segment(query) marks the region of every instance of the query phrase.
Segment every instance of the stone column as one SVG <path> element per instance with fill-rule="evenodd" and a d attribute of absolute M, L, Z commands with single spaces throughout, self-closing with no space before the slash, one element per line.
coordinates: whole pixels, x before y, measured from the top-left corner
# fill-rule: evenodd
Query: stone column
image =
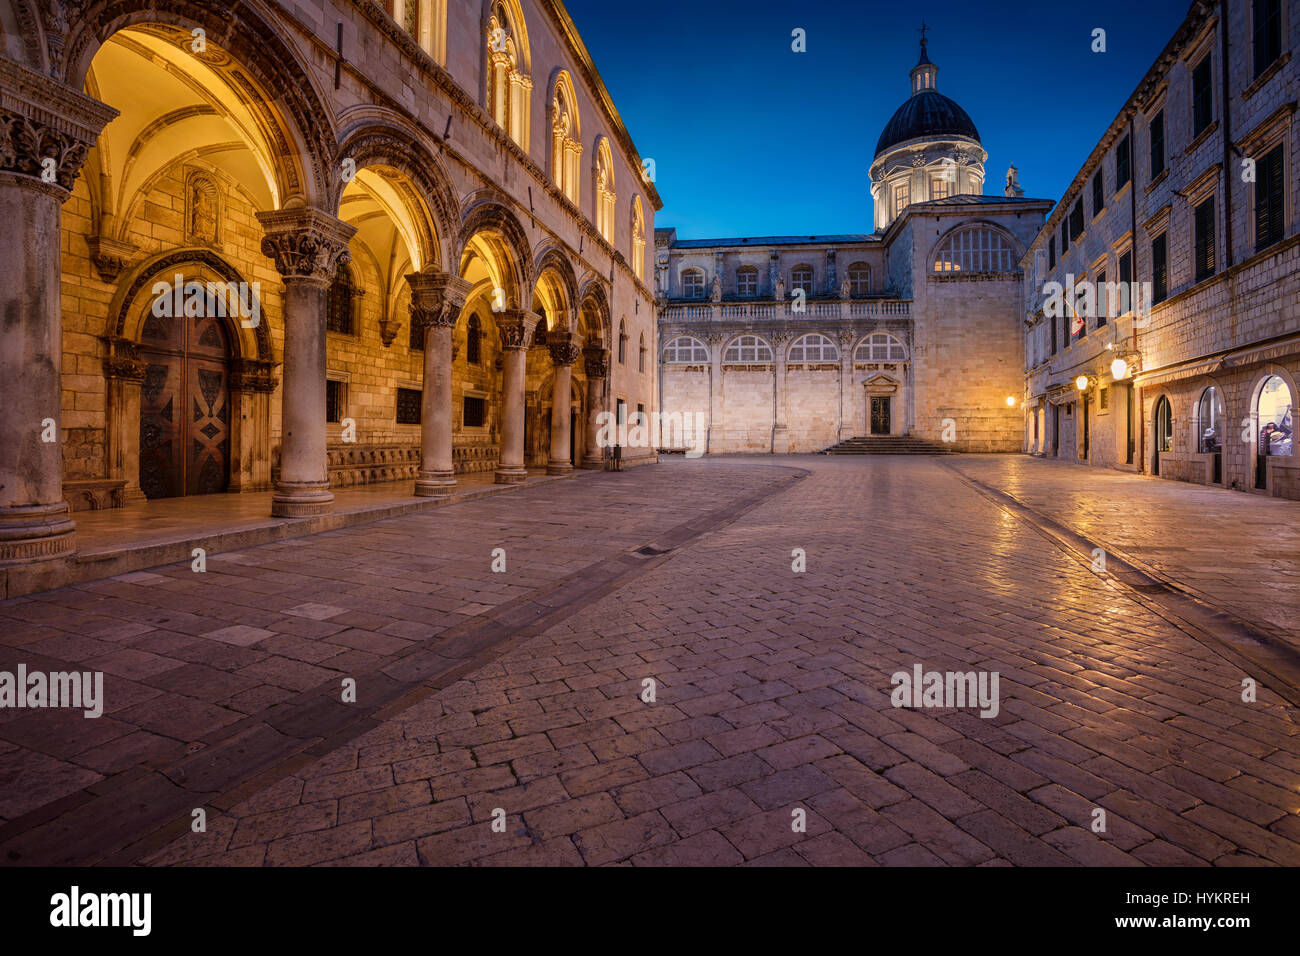
<path fill-rule="evenodd" d="M 416 496 L 435 497 L 450 495 L 454 489 L 452 366 L 453 360 L 452 333 L 471 288 L 471 283 L 452 274 L 427 269 L 406 277 L 411 290 L 410 314 L 412 323 L 424 327 L 423 376 L 421 420 L 421 464 L 414 488 Z"/>
<path fill-rule="evenodd" d="M 548 475 L 564 475 L 572 471 L 571 398 L 572 365 L 582 353 L 579 335 L 566 331 L 550 331 L 547 335 L 547 344 L 555 370 L 555 378 L 552 403 L 551 444 L 547 471 Z"/>
<path fill-rule="evenodd" d="M 587 406 L 585 454 L 583 467 L 589 469 L 600 469 L 604 467 L 604 450 L 599 445 L 597 440 L 600 431 L 599 416 L 604 410 L 604 385 L 608 370 L 610 352 L 597 343 L 583 347 L 584 369 L 587 379 Z"/>
<path fill-rule="evenodd" d="M 855 410 L 854 403 L 857 399 L 853 386 L 853 350 L 857 332 L 852 329 L 843 329 L 839 332 L 838 341 L 840 352 L 840 421 L 837 440 L 842 441 L 855 436 Z"/>
<path fill-rule="evenodd" d="M 720 332 L 710 332 L 705 335 L 711 357 L 709 418 L 708 434 L 706 441 L 706 451 L 717 454 L 716 442 L 721 439 L 720 427 L 724 416 L 722 368 L 723 346 L 726 337 Z"/>
<path fill-rule="evenodd" d="M 125 338 L 104 338 L 108 349 L 104 362 L 107 392 L 108 479 L 124 479 L 123 504 L 146 500 L 139 483 L 139 453 L 141 388 L 146 372 L 146 364 L 140 359 L 136 343 Z"/>
<path fill-rule="evenodd" d="M 0 57 L 0 217 L 4 267 L 0 272 L 0 566 L 67 558 L 74 550 L 74 526 L 63 492 L 61 265 L 61 205 L 68 199 L 91 145 L 116 111 L 68 87 Z"/>
<path fill-rule="evenodd" d="M 771 333 L 771 342 L 774 352 L 774 423 L 772 435 L 771 450 L 773 454 L 787 454 L 789 450 L 789 443 L 787 413 L 787 392 L 786 383 L 787 361 L 786 343 L 789 339 L 789 333 L 781 331 Z"/>
<path fill-rule="evenodd" d="M 256 214 L 265 232 L 261 252 L 273 260 L 283 280 L 284 343 L 281 434 L 281 472 L 272 501 L 273 517 L 299 517 L 326 514 L 332 510 L 333 495 L 329 490 L 326 450 L 326 316 L 328 287 L 338 266 L 350 260 L 347 244 L 357 229 L 306 205 Z"/>
<path fill-rule="evenodd" d="M 540 320 L 538 315 L 529 311 L 514 309 L 495 313 L 495 318 L 503 351 L 503 406 L 500 455 L 495 475 L 495 483 L 508 484 L 523 482 L 527 477 L 524 455 L 524 407 L 527 351 L 535 328 Z"/>

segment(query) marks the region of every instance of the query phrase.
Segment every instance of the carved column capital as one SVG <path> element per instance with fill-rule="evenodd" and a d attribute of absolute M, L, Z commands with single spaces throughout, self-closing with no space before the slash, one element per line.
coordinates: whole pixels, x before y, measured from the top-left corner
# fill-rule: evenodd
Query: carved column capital
<path fill-rule="evenodd" d="M 50 189 L 62 201 L 70 193 L 91 148 L 105 125 L 118 115 L 118 111 L 74 89 L 5 58 L 0 58 L 0 172 L 16 174 L 28 180 L 31 185 Z"/>
<path fill-rule="evenodd" d="M 551 357 L 553 365 L 560 367 L 572 366 L 583 353 L 581 346 L 581 337 L 575 333 L 563 330 L 548 332 L 547 344 Z"/>
<path fill-rule="evenodd" d="M 118 241 L 102 236 L 95 236 L 87 240 L 91 255 L 91 261 L 100 277 L 105 283 L 113 283 L 132 262 L 139 250 L 134 244 Z"/>
<path fill-rule="evenodd" d="M 108 348 L 104 360 L 104 371 L 107 378 L 131 382 L 143 382 L 146 371 L 146 363 L 140 359 L 137 343 L 125 338 L 107 336 L 102 338 Z"/>
<path fill-rule="evenodd" d="M 411 290 L 410 311 L 412 323 L 424 327 L 454 327 L 472 287 L 471 283 L 453 274 L 426 269 L 418 273 L 407 274 L 406 279 Z"/>
<path fill-rule="evenodd" d="M 495 319 L 503 350 L 523 350 L 528 348 L 533 332 L 540 320 L 540 316 L 535 313 L 524 310 L 512 309 L 494 313 Z"/>
<path fill-rule="evenodd" d="M 338 266 L 351 260 L 347 243 L 355 233 L 357 228 L 311 207 L 299 206 L 256 214 L 265 232 L 261 245 L 262 254 L 274 260 L 277 270 L 284 279 L 311 279 L 327 282 L 332 279 Z"/>
<path fill-rule="evenodd" d="M 275 364 L 268 361 L 240 358 L 231 360 L 229 386 L 232 390 L 268 393 L 273 392 L 278 384 L 275 374 Z"/>
<path fill-rule="evenodd" d="M 604 379 L 608 373 L 610 350 L 599 345 L 589 345 L 583 348 L 584 366 L 585 375 L 590 380 Z"/>

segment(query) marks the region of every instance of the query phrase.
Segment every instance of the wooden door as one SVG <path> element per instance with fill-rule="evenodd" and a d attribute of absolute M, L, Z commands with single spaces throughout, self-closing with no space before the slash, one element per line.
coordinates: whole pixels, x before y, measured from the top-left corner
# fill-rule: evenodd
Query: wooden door
<path fill-rule="evenodd" d="M 887 396 L 871 396 L 871 418 L 870 429 L 872 435 L 889 435 L 891 430 L 891 398 Z"/>
<path fill-rule="evenodd" d="M 229 478 L 230 405 L 229 400 L 229 344 L 224 322 L 212 307 L 194 309 L 205 314 L 178 317 L 149 315 L 142 332 L 140 354 L 146 369 L 141 395 L 139 482 L 147 499 L 225 492 Z"/>

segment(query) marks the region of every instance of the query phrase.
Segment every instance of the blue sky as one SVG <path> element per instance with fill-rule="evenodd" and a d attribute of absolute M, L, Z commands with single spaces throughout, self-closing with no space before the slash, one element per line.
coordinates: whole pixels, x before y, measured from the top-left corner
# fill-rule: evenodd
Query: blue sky
<path fill-rule="evenodd" d="M 908 73 L 918 58 L 921 18 L 929 25 L 929 56 L 940 68 L 937 87 L 971 114 L 988 152 L 985 193 L 1001 193 L 1008 163 L 1016 163 L 1027 196 L 1059 200 L 1084 160 L 1187 13 L 1187 0 L 1099 0 L 1090 4 L 926 1 L 905 5 L 862 0 L 666 0 L 618 5 L 604 0 L 564 0 L 642 156 L 656 160 L 656 185 L 665 203 L 655 225 L 676 227 L 680 238 L 870 232 L 872 219 L 868 170 L 881 129 L 909 93 Z M 806 30 L 807 53 L 791 52 L 792 30 Z M 1092 32 L 1106 29 L 1106 53 L 1092 53 Z"/>

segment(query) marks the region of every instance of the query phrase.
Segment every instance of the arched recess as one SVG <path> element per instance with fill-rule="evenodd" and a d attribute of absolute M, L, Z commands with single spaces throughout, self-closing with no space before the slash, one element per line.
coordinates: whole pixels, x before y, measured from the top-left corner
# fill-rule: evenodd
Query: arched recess
<path fill-rule="evenodd" d="M 526 308 L 531 304 L 530 296 L 533 286 L 531 260 L 527 235 L 505 198 L 492 190 L 482 190 L 471 195 L 465 204 L 456 241 L 458 269 L 461 277 L 470 278 L 465 271 L 471 259 L 480 258 L 496 289 L 500 289 L 500 307 L 517 309 Z"/>
<path fill-rule="evenodd" d="M 239 0 L 219 5 L 193 0 L 177 0 L 166 5 L 146 4 L 136 0 L 90 0 L 67 25 L 67 34 L 51 71 L 73 87 L 85 88 L 94 61 L 114 38 L 124 37 L 139 48 L 139 54 L 172 75 L 187 77 L 208 103 L 216 104 L 254 154 L 268 182 L 271 200 L 267 208 L 281 208 L 290 198 L 300 197 L 308 204 L 324 209 L 329 190 L 336 144 L 332 115 L 315 85 L 310 72 L 263 4 Z M 106 135 L 132 135 L 138 130 L 114 131 L 122 117 L 106 129 Z M 122 80 L 139 85 L 139 70 L 128 70 Z M 98 87 L 105 89 L 110 70 L 99 70 Z M 108 94 L 107 105 L 137 91 L 124 90 L 122 95 Z M 195 29 L 203 29 L 202 46 L 196 49 Z"/>
<path fill-rule="evenodd" d="M 615 231 L 615 210 L 617 201 L 614 163 L 608 137 L 602 135 L 597 137 L 592 169 L 593 199 L 592 213 L 597 230 L 607 242 L 613 243 Z"/>
<path fill-rule="evenodd" d="M 576 95 L 570 74 L 566 69 L 556 67 L 549 84 L 550 96 L 547 127 L 550 131 L 549 172 L 556 186 L 576 205 L 580 204 L 581 119 Z"/>
<path fill-rule="evenodd" d="M 125 499 L 261 489 L 270 487 L 271 447 L 271 395 L 277 384 L 267 320 L 259 288 L 213 250 L 189 248 L 156 255 L 141 263 L 120 287 L 112 302 L 105 331 L 107 388 L 105 441 L 109 459 L 108 478 L 125 481 Z"/>
<path fill-rule="evenodd" d="M 483 67 L 485 108 L 502 129 L 525 151 L 529 150 L 532 82 L 531 77 L 531 54 L 526 21 L 518 0 L 485 0 L 482 32 L 485 55 Z"/>
<path fill-rule="evenodd" d="M 577 328 L 577 304 L 579 300 L 577 278 L 569 258 L 557 244 L 548 241 L 535 257 L 532 271 L 535 278 L 533 298 L 540 299 L 546 305 L 548 320 L 548 329 L 553 330 L 559 328 L 559 321 L 562 316 L 564 328 L 573 331 Z"/>
<path fill-rule="evenodd" d="M 451 271 L 456 265 L 452 249 L 459 221 L 459 205 L 445 169 L 420 135 L 386 110 L 379 116 L 369 115 L 373 107 L 347 113 L 345 119 L 350 121 L 339 147 L 340 162 L 352 161 L 348 166 L 369 190 L 375 191 L 375 183 L 366 181 L 362 171 L 373 170 L 390 184 L 389 188 L 409 216 L 418 247 L 419 269 L 431 264 L 442 271 Z M 337 210 L 349 184 L 340 177 L 331 194 L 330 210 Z"/>
<path fill-rule="evenodd" d="M 1252 486 L 1257 490 L 1273 493 L 1274 480 L 1270 460 L 1294 466 L 1300 459 L 1300 445 L 1295 436 L 1297 397 L 1300 393 L 1295 379 L 1291 372 L 1281 366 L 1269 365 L 1257 375 L 1251 385 L 1249 396 L 1249 420 L 1255 436 L 1249 459 L 1252 467 Z"/>
<path fill-rule="evenodd" d="M 976 220 L 962 223 L 940 236 L 931 247 L 926 260 L 926 271 L 931 274 L 946 275 L 960 275 L 1013 272 L 1024 251 L 1017 239 L 1005 229 L 994 223 L 982 220 Z"/>

